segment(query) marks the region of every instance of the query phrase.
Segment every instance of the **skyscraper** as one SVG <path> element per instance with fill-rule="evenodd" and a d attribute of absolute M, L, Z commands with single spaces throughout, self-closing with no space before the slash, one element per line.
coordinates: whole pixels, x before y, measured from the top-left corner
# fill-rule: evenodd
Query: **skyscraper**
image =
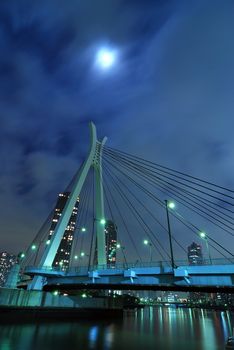
<path fill-rule="evenodd" d="M 200 245 L 194 242 L 189 246 L 188 247 L 188 257 L 189 265 L 201 265 L 203 262 L 203 257 L 202 250 Z M 206 299 L 206 295 L 205 293 L 197 292 L 191 292 L 189 293 L 190 297 L 190 301 L 193 302 L 197 303 L 200 302 L 204 302 Z"/>
<path fill-rule="evenodd" d="M 105 226 L 106 247 L 107 264 L 108 264 L 112 267 L 114 267 L 116 263 L 116 256 L 117 236 L 117 227 L 113 221 L 109 220 L 107 220 Z"/>
<path fill-rule="evenodd" d="M 203 256 L 201 246 L 193 242 L 188 248 L 188 260 L 190 265 L 199 265 L 203 263 Z"/>
<path fill-rule="evenodd" d="M 79 202 L 79 198 L 78 198 L 74 207 L 72 213 L 60 244 L 52 265 L 54 267 L 61 267 L 64 271 L 69 267 L 71 250 L 73 241 L 76 222 L 77 218 Z M 53 234 L 57 224 L 66 204 L 70 194 L 70 192 L 65 192 L 59 194 L 54 213 L 49 233 L 48 240 L 50 240 Z"/>
<path fill-rule="evenodd" d="M 114 267 L 116 263 L 116 258 L 117 238 L 117 227 L 113 221 L 111 220 L 107 220 L 105 224 L 105 228 L 104 230 L 105 234 L 106 250 L 106 259 L 107 263 L 110 267 Z M 93 264 L 96 265 L 98 264 L 97 257 L 97 239 L 96 241 L 95 250 L 94 255 Z"/>
<path fill-rule="evenodd" d="M 17 256 L 10 254 L 6 252 L 1 252 L 0 255 L 0 286 L 3 286 L 5 283 L 8 275 L 12 267 L 17 261 Z"/>

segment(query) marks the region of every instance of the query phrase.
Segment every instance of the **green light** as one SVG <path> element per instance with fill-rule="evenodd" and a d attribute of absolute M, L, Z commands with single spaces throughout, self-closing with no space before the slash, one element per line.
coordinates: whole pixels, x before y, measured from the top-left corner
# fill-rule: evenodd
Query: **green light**
<path fill-rule="evenodd" d="M 167 204 L 170 209 L 174 209 L 175 207 L 175 203 L 173 202 L 168 202 L 168 204 Z"/>
<path fill-rule="evenodd" d="M 81 230 L 82 232 L 86 232 L 86 228 L 84 227 L 82 227 Z"/>
<path fill-rule="evenodd" d="M 80 257 L 82 257 L 86 256 L 85 255 L 84 251 L 83 253 L 82 251 L 80 255 L 82 256 Z"/>
<path fill-rule="evenodd" d="M 53 294 L 53 295 L 57 296 L 55 295 L 58 295 L 58 291 L 54 291 Z"/>
<path fill-rule="evenodd" d="M 50 240 L 47 240 L 46 243 L 48 246 L 50 244 Z"/>
<path fill-rule="evenodd" d="M 103 226 L 104 225 L 106 224 L 106 220 L 105 219 L 101 219 L 100 222 Z"/>
<path fill-rule="evenodd" d="M 119 249 L 121 248 L 121 245 L 118 243 L 117 242 L 116 248 Z"/>
<path fill-rule="evenodd" d="M 63 261 L 60 261 L 59 264 L 61 267 L 63 265 Z"/>
<path fill-rule="evenodd" d="M 74 259 L 76 259 L 77 261 L 78 258 L 77 254 L 76 256 L 75 254 Z"/>
<path fill-rule="evenodd" d="M 143 242 L 144 245 L 148 245 L 149 243 L 149 242 L 146 238 Z"/>
<path fill-rule="evenodd" d="M 82 298 L 86 298 L 88 296 L 84 293 L 80 296 L 82 296 Z"/>
<path fill-rule="evenodd" d="M 206 233 L 204 232 L 200 232 L 199 234 L 201 238 L 206 238 Z"/>
<path fill-rule="evenodd" d="M 24 252 L 23 254 L 22 252 L 20 255 L 20 258 L 24 258 L 25 256 Z"/>
<path fill-rule="evenodd" d="M 37 249 L 36 248 L 36 245 L 34 243 L 31 248 L 33 250 Z"/>

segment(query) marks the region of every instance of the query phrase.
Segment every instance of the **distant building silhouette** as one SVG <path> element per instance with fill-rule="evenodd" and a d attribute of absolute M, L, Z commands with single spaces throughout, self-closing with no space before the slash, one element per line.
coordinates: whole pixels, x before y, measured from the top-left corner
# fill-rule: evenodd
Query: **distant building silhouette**
<path fill-rule="evenodd" d="M 65 270 L 69 267 L 71 250 L 73 241 L 76 222 L 77 218 L 79 202 L 79 198 L 78 198 L 74 207 L 72 213 L 60 244 L 52 265 L 54 267 L 61 267 L 62 270 Z M 65 192 L 59 194 L 57 202 L 55 208 L 49 233 L 48 240 L 50 240 L 53 235 L 54 231 L 66 204 L 70 194 L 70 192 Z"/>
<path fill-rule="evenodd" d="M 12 267 L 12 266 L 16 264 L 18 260 L 17 256 L 10 254 L 6 252 L 1 252 L 0 255 L 0 286 L 3 286 L 5 283 L 7 279 L 9 273 Z"/>
<path fill-rule="evenodd" d="M 203 263 L 203 258 L 202 249 L 200 245 L 194 242 L 189 246 L 188 247 L 188 260 L 190 265 L 199 265 Z"/>
<path fill-rule="evenodd" d="M 116 258 L 117 238 L 117 227 L 113 221 L 111 220 L 107 220 L 105 224 L 104 232 L 105 232 L 106 252 L 106 259 L 107 263 L 110 267 L 114 267 L 116 263 Z M 97 257 L 97 239 L 96 241 L 94 256 L 93 262 L 95 266 L 96 265 L 98 264 Z"/>
<path fill-rule="evenodd" d="M 200 245 L 194 242 L 189 246 L 188 247 L 188 257 L 189 265 L 201 265 L 203 262 L 203 258 L 202 249 Z M 204 302 L 206 298 L 206 294 L 205 293 L 197 292 L 191 292 L 189 293 L 190 297 L 190 300 L 193 302 Z"/>
<path fill-rule="evenodd" d="M 114 267 L 116 263 L 116 256 L 117 236 L 117 228 L 114 222 L 110 220 L 107 220 L 105 226 L 106 245 L 106 249 L 107 263 L 108 264 L 112 267 Z"/>

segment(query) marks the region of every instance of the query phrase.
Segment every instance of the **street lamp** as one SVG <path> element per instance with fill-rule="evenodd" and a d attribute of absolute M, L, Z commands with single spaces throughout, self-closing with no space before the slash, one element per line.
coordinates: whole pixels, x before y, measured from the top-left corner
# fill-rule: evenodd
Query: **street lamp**
<path fill-rule="evenodd" d="M 32 243 L 31 250 L 34 251 L 35 251 L 34 265 L 35 265 L 38 258 L 38 256 L 40 252 L 42 243 L 44 243 L 44 240 L 40 240 L 42 241 L 39 241 L 38 246 L 34 243 L 33 245 Z M 50 240 L 47 240 L 46 243 L 46 245 L 49 245 L 50 244 Z"/>
<path fill-rule="evenodd" d="M 172 241 L 171 232 L 169 216 L 169 212 L 168 207 L 169 209 L 173 209 L 175 208 L 175 204 L 173 202 L 166 200 L 165 201 L 166 208 L 167 220 L 168 227 L 169 241 L 170 246 L 171 260 L 171 265 L 173 270 L 176 267 L 174 261 L 173 249 L 172 245 Z"/>
<path fill-rule="evenodd" d="M 212 261 L 210 251 L 208 240 L 207 234 L 206 233 L 202 231 L 203 232 L 199 232 L 199 236 L 204 240 L 205 240 L 207 250 L 209 258 L 210 264 L 212 264 Z"/>
<path fill-rule="evenodd" d="M 82 250 L 79 254 L 75 254 L 73 258 L 74 258 L 75 261 L 79 262 L 84 259 L 84 258 L 90 256 L 87 254 L 83 251 Z"/>
<path fill-rule="evenodd" d="M 168 202 L 167 203 L 168 208 L 173 209 L 175 208 L 175 203 L 170 201 Z"/>
<path fill-rule="evenodd" d="M 149 246 L 150 254 L 150 264 L 152 261 L 152 244 L 149 240 L 145 239 L 143 240 L 143 244 L 147 246 L 148 245 Z"/>
<path fill-rule="evenodd" d="M 25 256 L 25 253 L 22 252 L 22 254 L 21 252 L 19 256 L 22 260 Z"/>
<path fill-rule="evenodd" d="M 36 265 L 37 257 L 38 257 L 39 249 L 37 249 L 37 246 L 34 244 L 32 244 L 31 249 L 32 251 L 36 251 L 36 253 L 34 257 L 34 265 Z M 40 242 L 39 244 L 39 248 L 40 248 Z"/>
<path fill-rule="evenodd" d="M 125 247 L 123 246 L 119 243 L 116 244 L 116 249 L 121 249 L 123 255 L 124 261 L 127 267 L 127 261 L 124 251 Z"/>

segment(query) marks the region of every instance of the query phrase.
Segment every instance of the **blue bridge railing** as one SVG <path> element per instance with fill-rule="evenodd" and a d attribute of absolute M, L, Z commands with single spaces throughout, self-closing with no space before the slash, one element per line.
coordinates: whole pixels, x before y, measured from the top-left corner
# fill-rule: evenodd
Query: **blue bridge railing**
<path fill-rule="evenodd" d="M 170 261 L 160 261 L 144 262 L 136 261 L 138 262 L 126 263 L 118 263 L 114 265 L 112 264 L 103 265 L 81 266 L 75 266 L 68 268 L 70 269 L 65 269 L 61 266 L 57 267 L 49 267 L 29 266 L 25 267 L 25 273 L 34 272 L 44 271 L 44 272 L 48 271 L 48 273 L 61 273 L 63 276 L 67 273 L 88 273 L 88 271 L 103 270 L 107 269 L 122 270 L 137 268 L 153 268 L 158 267 L 165 268 L 171 267 Z M 185 266 L 196 266 L 229 265 L 234 265 L 234 259 L 222 259 L 217 258 L 212 260 L 208 259 L 203 260 L 203 262 L 199 264 L 189 264 L 187 260 L 179 260 L 175 261 L 176 267 Z"/>

